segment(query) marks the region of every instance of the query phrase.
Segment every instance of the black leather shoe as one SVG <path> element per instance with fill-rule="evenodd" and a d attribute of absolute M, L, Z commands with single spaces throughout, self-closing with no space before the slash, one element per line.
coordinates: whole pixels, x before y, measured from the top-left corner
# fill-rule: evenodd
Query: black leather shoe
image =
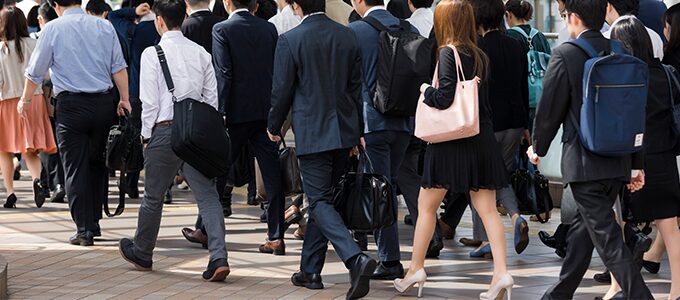
<path fill-rule="evenodd" d="M 659 272 L 660 268 L 660 263 L 649 261 L 647 261 L 643 259 L 642 264 L 645 270 L 652 274 L 656 274 Z"/>
<path fill-rule="evenodd" d="M 40 180 L 36 178 L 36 179 L 33 180 L 33 186 L 34 200 L 35 202 L 37 207 L 40 208 L 44 205 L 45 199 L 46 199 L 43 186 L 41 185 Z"/>
<path fill-rule="evenodd" d="M 135 186 L 127 188 L 127 192 L 126 192 L 130 199 L 138 199 L 140 195 L 139 194 L 139 189 L 137 185 L 135 185 Z"/>
<path fill-rule="evenodd" d="M 362 298 L 367 295 L 370 289 L 370 279 L 377 266 L 377 262 L 364 254 L 359 254 L 349 272 L 351 282 L 351 286 L 346 296 L 346 300 Z"/>
<path fill-rule="evenodd" d="M 6 201 L 4 205 L 3 204 L 4 208 L 16 208 L 17 196 L 13 193 L 8 196 Z"/>
<path fill-rule="evenodd" d="M 21 176 L 21 172 L 20 174 L 21 168 L 21 164 L 20 164 L 14 169 L 13 180 L 17 181 L 20 180 Z"/>
<path fill-rule="evenodd" d="M 612 298 L 606 299 L 603 297 L 596 297 L 593 299 L 598 300 L 626 300 L 625 295 L 624 297 L 623 291 L 619 291 L 621 292 L 616 293 Z"/>
<path fill-rule="evenodd" d="M 206 271 L 203 272 L 202 276 L 204 281 L 211 282 L 219 282 L 224 281 L 229 274 L 230 270 L 228 262 L 226 258 L 221 258 L 210 262 L 208 266 Z"/>
<path fill-rule="evenodd" d="M 247 202 L 248 205 L 252 206 L 256 206 L 260 203 L 257 200 L 256 195 L 248 195 Z"/>
<path fill-rule="evenodd" d="M 321 275 L 317 273 L 307 274 L 301 271 L 300 271 L 293 274 L 291 278 L 291 282 L 296 286 L 303 287 L 314 290 L 320 289 L 324 288 L 322 281 Z"/>
<path fill-rule="evenodd" d="M 400 262 L 397 266 L 389 267 L 385 267 L 382 262 L 377 266 L 377 267 L 370 279 L 379 280 L 393 280 L 399 278 L 403 278 L 405 274 L 403 266 Z"/>
<path fill-rule="evenodd" d="M 266 210 L 264 211 L 263 212 L 260 217 L 260 222 L 263 223 L 267 223 L 267 214 Z"/>
<path fill-rule="evenodd" d="M 152 271 L 152 261 L 145 261 L 138 258 L 136 256 L 134 253 L 134 242 L 130 239 L 124 238 L 119 241 L 119 252 L 123 259 L 130 263 L 139 271 Z"/>
<path fill-rule="evenodd" d="M 648 251 L 651 247 L 653 240 L 648 236 L 641 233 L 637 233 L 634 238 L 635 240 L 631 250 L 632 252 L 634 261 L 637 263 L 638 268 L 642 268 L 643 260 L 644 253 Z"/>
<path fill-rule="evenodd" d="M 539 231 L 538 236 L 539 238 L 543 243 L 545 245 L 548 247 L 555 249 L 556 247 L 556 242 L 555 238 L 545 231 Z"/>
<path fill-rule="evenodd" d="M 426 253 L 426 258 L 438 258 L 440 254 L 440 253 L 444 246 L 442 241 L 440 240 L 432 240 L 429 245 L 428 249 Z"/>
<path fill-rule="evenodd" d="M 93 232 L 89 231 L 85 231 L 76 234 L 69 239 L 70 244 L 74 245 L 87 246 L 93 246 L 94 244 L 94 236 Z"/>
<path fill-rule="evenodd" d="M 55 189 L 51 196 L 50 201 L 53 203 L 65 203 L 65 199 L 66 193 L 64 187 L 60 184 L 58 184 Z"/>
<path fill-rule="evenodd" d="M 166 192 L 164 199 L 164 204 L 172 204 L 173 200 L 173 197 L 172 192 L 169 188 Z"/>
<path fill-rule="evenodd" d="M 596 282 L 604 284 L 609 284 L 611 283 L 611 279 L 610 272 L 607 270 L 606 269 L 603 273 L 599 273 L 595 274 L 593 278 Z"/>
<path fill-rule="evenodd" d="M 101 232 L 101 228 L 99 224 L 97 222 L 95 230 L 93 232 L 93 236 L 96 237 L 100 237 L 102 236 Z"/>
<path fill-rule="evenodd" d="M 410 214 L 406 214 L 404 217 L 404 223 L 407 225 L 413 226 L 414 224 Z"/>
<path fill-rule="evenodd" d="M 228 218 L 229 217 L 233 214 L 231 206 L 227 207 L 223 207 L 223 214 L 224 218 Z"/>

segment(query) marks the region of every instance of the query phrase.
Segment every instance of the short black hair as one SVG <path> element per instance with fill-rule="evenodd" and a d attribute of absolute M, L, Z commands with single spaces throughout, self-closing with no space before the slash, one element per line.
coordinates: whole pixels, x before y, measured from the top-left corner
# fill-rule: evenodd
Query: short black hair
<path fill-rule="evenodd" d="M 307 15 L 318 12 L 325 12 L 326 6 L 326 5 L 325 1 L 315 0 L 295 0 L 291 1 L 297 3 L 300 7 L 304 15 Z"/>
<path fill-rule="evenodd" d="M 260 18 L 264 20 L 268 20 L 273 17 L 278 13 L 278 4 L 273 0 L 257 0 L 252 2 L 248 9 L 251 13 L 255 10 L 255 16 Z"/>
<path fill-rule="evenodd" d="M 135 8 L 140 5 L 144 3 L 148 4 L 149 6 L 149 7 L 153 8 L 154 4 L 154 0 L 129 0 L 127 4 L 129 8 Z"/>
<path fill-rule="evenodd" d="M 512 13 L 517 19 L 528 21 L 532 19 L 533 15 L 533 7 L 529 1 L 525 0 L 508 0 L 505 5 L 506 11 Z"/>
<path fill-rule="evenodd" d="M 421 8 L 430 8 L 433 4 L 434 0 L 410 0 L 413 5 L 416 9 Z"/>
<path fill-rule="evenodd" d="M 63 7 L 67 7 L 72 6 L 79 5 L 83 4 L 81 0 L 47 0 L 53 8 L 55 3 Z"/>
<path fill-rule="evenodd" d="M 500 28 L 502 25 L 504 20 L 505 8 L 503 4 L 502 0 L 471 0 L 470 2 L 474 10 L 475 15 L 475 19 L 477 26 L 485 30 L 491 30 Z"/>
<path fill-rule="evenodd" d="M 86 7 L 86 11 L 98 16 L 100 16 L 107 12 L 109 12 L 113 9 L 103 0 L 91 0 L 87 3 Z"/>
<path fill-rule="evenodd" d="M 566 0 L 565 5 L 565 9 L 567 12 L 576 14 L 581 20 L 586 28 L 590 29 L 599 30 L 605 22 L 607 4 L 607 0 Z"/>
<path fill-rule="evenodd" d="M 238 9 L 246 8 L 249 9 L 255 6 L 257 2 L 256 0 L 232 0 L 233 5 Z M 218 1 L 220 0 L 215 0 Z"/>
<path fill-rule="evenodd" d="M 621 16 L 629 15 L 633 15 L 637 16 L 639 12 L 639 0 L 608 0 L 608 3 L 610 3 L 618 13 Z"/>
<path fill-rule="evenodd" d="M 190 7 L 199 6 L 197 5 L 205 4 L 209 4 L 210 2 L 210 0 L 187 0 L 188 3 Z M 221 0 L 217 0 L 215 1 L 219 1 Z"/>
<path fill-rule="evenodd" d="M 58 16 L 55 10 L 48 3 L 45 3 L 41 4 L 39 9 L 38 12 L 39 16 L 42 17 L 45 22 L 48 22 L 58 18 Z"/>
<path fill-rule="evenodd" d="M 186 12 L 186 5 L 184 0 L 159 0 L 154 3 L 153 12 L 158 16 L 162 18 L 166 25 L 169 30 L 174 30 L 180 28 L 184 20 Z"/>
<path fill-rule="evenodd" d="M 369 6 L 375 6 L 384 5 L 384 0 L 365 0 L 366 5 Z"/>

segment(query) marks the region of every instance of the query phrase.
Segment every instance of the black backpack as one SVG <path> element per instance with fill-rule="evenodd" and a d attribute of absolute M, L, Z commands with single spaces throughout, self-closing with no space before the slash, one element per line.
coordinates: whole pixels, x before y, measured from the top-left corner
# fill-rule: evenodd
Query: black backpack
<path fill-rule="evenodd" d="M 369 16 L 361 19 L 379 31 L 380 31 L 376 77 L 376 87 L 372 97 L 373 106 L 381 113 L 388 116 L 408 117 L 414 116 L 420 94 L 419 88 L 422 84 L 430 81 L 432 60 L 432 42 L 419 34 L 411 31 L 411 25 L 406 21 L 400 19 L 400 29 L 391 31 L 376 19 Z"/>

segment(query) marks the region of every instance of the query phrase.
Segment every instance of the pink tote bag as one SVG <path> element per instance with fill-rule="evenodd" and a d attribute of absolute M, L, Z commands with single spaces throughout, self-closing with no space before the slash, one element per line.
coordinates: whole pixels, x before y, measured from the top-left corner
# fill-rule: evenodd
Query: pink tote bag
<path fill-rule="evenodd" d="M 480 80 L 477 76 L 470 80 L 465 79 L 463 70 L 459 54 L 455 46 L 448 45 L 453 50 L 457 67 L 457 82 L 455 94 L 452 105 L 448 109 L 441 110 L 431 107 L 424 103 L 424 93 L 421 93 L 417 108 L 415 119 L 415 136 L 429 143 L 438 143 L 466 138 L 478 135 L 480 130 L 479 121 L 479 99 L 478 88 Z M 438 64 L 437 64 L 432 85 L 436 88 L 439 86 L 438 77 Z"/>

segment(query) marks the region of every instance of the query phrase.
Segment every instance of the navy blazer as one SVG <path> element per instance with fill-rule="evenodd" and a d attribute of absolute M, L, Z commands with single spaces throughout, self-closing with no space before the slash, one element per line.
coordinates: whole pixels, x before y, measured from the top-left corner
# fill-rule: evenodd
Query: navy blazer
<path fill-rule="evenodd" d="M 181 27 L 181 30 L 185 37 L 203 47 L 208 53 L 212 54 L 212 30 L 214 25 L 225 20 L 225 18 L 220 16 L 215 16 L 211 11 L 205 10 L 207 11 L 199 11 L 192 14 L 185 19 Z"/>
<path fill-rule="evenodd" d="M 275 68 L 271 110 L 269 116 L 268 130 L 277 136 L 292 106 L 292 121 L 295 132 L 297 155 L 303 155 L 353 147 L 358 144 L 363 129 L 361 109 L 361 59 L 358 45 L 355 37 L 351 30 L 333 21 L 324 15 L 313 15 L 305 19 L 301 24 L 281 36 L 276 49 Z"/>
<path fill-rule="evenodd" d="M 235 124 L 258 121 L 266 121 L 271 105 L 271 95 L 274 53 L 278 36 L 277 30 L 274 25 L 245 11 L 233 15 L 228 19 L 215 25 L 213 29 L 213 63 L 216 75 L 219 101 L 219 111 L 225 115 L 227 124 Z"/>
<path fill-rule="evenodd" d="M 363 80 L 362 95 L 364 106 L 363 110 L 365 122 L 364 132 L 367 133 L 386 130 L 409 132 L 413 132 L 413 125 L 409 117 L 402 117 L 386 116 L 382 114 L 373 107 L 372 99 L 376 86 L 376 75 L 378 54 L 379 38 L 379 31 L 364 21 L 356 21 L 349 24 L 349 26 L 354 32 L 361 51 Z M 400 23 L 399 19 L 395 17 L 386 10 L 382 9 L 373 11 L 369 15 L 377 20 L 390 30 L 398 30 Z M 411 25 L 411 30 L 417 33 L 417 29 Z"/>

